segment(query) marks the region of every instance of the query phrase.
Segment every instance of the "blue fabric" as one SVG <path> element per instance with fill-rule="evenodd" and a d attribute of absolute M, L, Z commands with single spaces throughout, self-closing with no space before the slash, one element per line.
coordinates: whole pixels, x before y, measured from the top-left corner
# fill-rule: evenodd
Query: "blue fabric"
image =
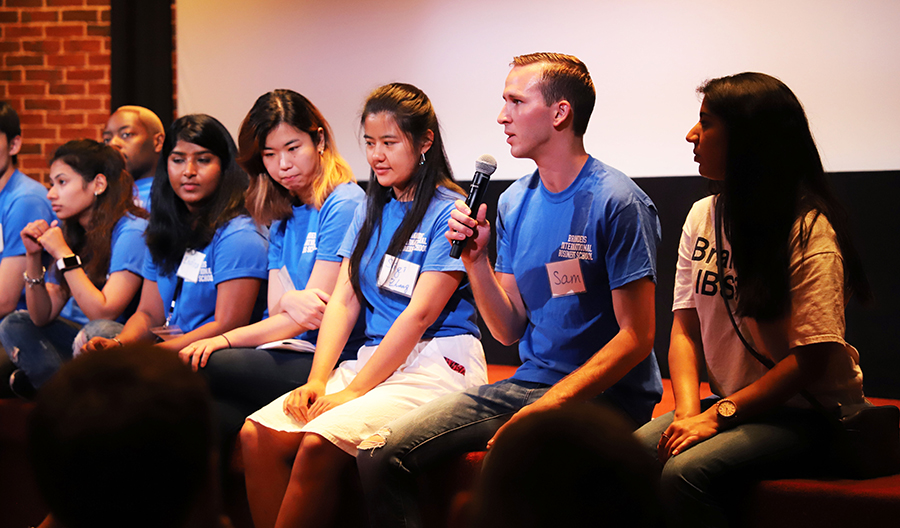
<path fill-rule="evenodd" d="M 325 201 L 319 211 L 309 205 L 294 206 L 291 218 L 273 222 L 270 231 L 268 258 L 268 270 L 279 270 L 285 265 L 295 287 L 303 290 L 308 281 L 316 261 L 341 262 L 342 258 L 338 253 L 358 205 L 364 202 L 365 194 L 357 184 L 349 182 L 336 187 Z M 365 341 L 365 319 L 362 312 L 345 347 L 345 352 L 355 353 Z M 301 333 L 295 337 L 316 344 L 318 329 Z"/>
<path fill-rule="evenodd" d="M 825 447 L 830 444 L 831 428 L 825 417 L 816 411 L 783 407 L 754 420 L 725 430 L 669 459 L 663 467 L 660 482 L 660 494 L 666 513 L 667 525 L 673 527 L 726 527 L 730 524 L 725 503 L 736 498 L 735 491 L 751 480 L 806 477 L 815 475 L 822 469 L 822 461 L 826 459 Z M 634 433 L 636 437 L 645 447 L 649 456 L 657 459 L 657 448 L 662 434 L 673 421 L 674 413 L 670 412 L 649 422 Z M 704 412 L 716 403 L 717 396 L 701 401 L 701 407 Z"/>
<path fill-rule="evenodd" d="M 154 178 L 152 177 L 146 177 L 135 181 L 135 200 L 138 205 L 149 212 L 150 208 L 151 193 L 152 185 Z"/>
<path fill-rule="evenodd" d="M 513 378 L 552 385 L 583 364 L 617 334 L 619 329 L 613 308 L 611 290 L 643 277 L 656 278 L 656 251 L 661 234 L 655 206 L 646 194 L 624 174 L 590 157 L 571 186 L 559 193 L 551 193 L 541 183 L 538 171 L 515 182 L 500 197 L 497 219 L 497 259 L 495 271 L 514 275 L 526 308 L 528 324 L 518 346 L 522 364 Z M 641 424 L 649 418 L 654 406 L 661 399 L 662 389 L 658 365 L 653 353 L 605 392 Z M 546 263 L 579 258 L 586 293 L 552 298 Z"/>
<path fill-rule="evenodd" d="M 219 228 L 210 244 L 197 250 L 205 255 L 197 284 L 185 281 L 169 324 L 179 327 L 186 333 L 214 320 L 218 283 L 240 278 L 267 279 L 267 239 L 248 216 L 238 216 Z M 144 279 L 156 282 L 168 318 L 177 282 L 176 270 L 162 276 L 152 258 L 146 258 L 143 273 Z M 265 288 L 261 287 L 251 322 L 259 319 L 265 305 Z"/>
<path fill-rule="evenodd" d="M 0 340 L 10 359 L 17 367 L 25 373 L 35 388 L 39 388 L 57 372 L 64 362 L 71 360 L 73 356 L 73 344 L 79 331 L 78 325 L 59 317 L 43 327 L 37 327 L 31 320 L 27 311 L 21 310 L 8 315 L 0 324 Z M 97 336 L 110 338 L 118 335 L 122 328 L 122 324 L 104 320 L 97 320 L 82 329 L 88 339 Z"/>
<path fill-rule="evenodd" d="M 377 275 L 391 238 L 413 202 L 401 202 L 393 199 L 384 206 L 381 225 L 374 232 L 360 262 L 360 285 L 365 301 L 367 345 L 378 345 L 397 318 L 409 304 L 409 297 L 377 287 Z M 444 188 L 439 188 L 422 221 L 399 256 L 403 260 L 419 265 L 419 273 L 430 271 L 465 271 L 461 260 L 449 258 L 450 244 L 444 236 L 455 200 L 463 197 Z M 463 280 L 446 305 L 435 323 L 427 329 L 422 339 L 468 334 L 480 338 L 473 298 L 467 281 Z M 339 251 L 340 256 L 350 258 L 365 216 L 366 206 L 364 202 L 357 208 L 353 221 Z"/>
<path fill-rule="evenodd" d="M 111 246 L 110 265 L 106 277 L 118 271 L 129 271 L 141 277 L 147 251 L 144 239 L 144 233 L 148 223 L 146 219 L 125 215 L 114 226 L 111 237 Z M 70 296 L 59 316 L 82 325 L 88 323 L 89 319 L 80 308 L 74 298 Z M 133 314 L 136 304 L 132 303 L 115 321 L 123 323 Z M 59 283 L 54 265 L 54 271 L 47 274 L 47 282 Z M 140 289 L 135 297 L 139 298 Z"/>
<path fill-rule="evenodd" d="M 26 252 L 20 234 L 22 230 L 28 223 L 40 219 L 44 219 L 49 223 L 56 219 L 49 202 L 46 197 L 48 191 L 43 185 L 20 172 L 15 170 L 0 193 L 0 229 L 2 229 L 2 251 L 0 251 L 0 260 L 7 257 L 18 256 L 24 256 Z M 17 309 L 27 309 L 24 290 L 17 305 Z"/>

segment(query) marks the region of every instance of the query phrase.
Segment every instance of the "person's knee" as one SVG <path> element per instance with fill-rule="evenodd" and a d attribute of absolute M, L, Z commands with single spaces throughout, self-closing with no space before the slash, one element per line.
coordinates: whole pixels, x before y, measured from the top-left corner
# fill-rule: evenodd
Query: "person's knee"
<path fill-rule="evenodd" d="M 709 479 L 703 465 L 689 455 L 689 451 L 669 458 L 664 466 L 660 476 L 660 489 L 663 496 L 668 497 L 689 495 L 689 496 L 704 492 L 708 487 Z"/>
<path fill-rule="evenodd" d="M 259 445 L 260 427 L 258 427 L 256 423 L 251 420 L 246 420 L 241 429 L 239 434 L 242 450 L 245 452 L 257 450 Z"/>

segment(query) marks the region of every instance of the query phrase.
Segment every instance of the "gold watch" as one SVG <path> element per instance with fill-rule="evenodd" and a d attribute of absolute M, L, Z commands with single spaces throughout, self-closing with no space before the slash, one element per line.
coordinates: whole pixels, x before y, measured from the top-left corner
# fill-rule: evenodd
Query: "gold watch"
<path fill-rule="evenodd" d="M 725 421 L 733 419 L 736 415 L 737 411 L 736 405 L 731 399 L 723 398 L 716 403 L 716 410 L 717 416 Z"/>

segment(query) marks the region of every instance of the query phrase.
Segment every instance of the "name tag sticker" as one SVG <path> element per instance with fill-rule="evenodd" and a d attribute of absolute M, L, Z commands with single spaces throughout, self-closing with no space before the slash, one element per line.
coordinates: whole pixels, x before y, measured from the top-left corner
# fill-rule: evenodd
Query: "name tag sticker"
<path fill-rule="evenodd" d="M 201 267 L 205 258 L 205 254 L 194 250 L 190 250 L 185 253 L 183 259 L 177 271 L 177 276 L 182 278 L 186 281 L 193 283 L 198 283 Z"/>
<path fill-rule="evenodd" d="M 552 297 L 559 297 L 580 294 L 586 291 L 580 263 L 580 259 L 571 259 L 546 264 L 547 271 L 551 289 Z"/>
<path fill-rule="evenodd" d="M 411 298 L 418 275 L 420 267 L 419 265 L 411 262 L 396 258 L 390 255 L 385 255 L 378 277 L 378 286 L 389 291 L 403 295 Z"/>
<path fill-rule="evenodd" d="M 285 265 L 277 272 L 277 277 L 282 287 L 284 292 L 294 291 L 296 288 Z"/>
<path fill-rule="evenodd" d="M 1 222 L 0 225 L 0 253 L 2 253 L 4 249 L 4 248 L 3 227 Z"/>

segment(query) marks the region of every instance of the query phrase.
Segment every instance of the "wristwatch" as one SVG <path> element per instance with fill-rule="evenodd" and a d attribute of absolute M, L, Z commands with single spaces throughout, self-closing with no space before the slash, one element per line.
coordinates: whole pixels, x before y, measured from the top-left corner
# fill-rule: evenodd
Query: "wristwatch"
<path fill-rule="evenodd" d="M 725 398 L 719 400 L 716 404 L 716 412 L 718 417 L 726 421 L 730 420 L 736 415 L 737 411 L 736 404 L 732 400 Z"/>
<path fill-rule="evenodd" d="M 58 269 L 63 273 L 75 269 L 82 267 L 82 263 L 78 255 L 72 254 L 73 255 L 66 256 L 59 259 L 56 264 Z"/>

